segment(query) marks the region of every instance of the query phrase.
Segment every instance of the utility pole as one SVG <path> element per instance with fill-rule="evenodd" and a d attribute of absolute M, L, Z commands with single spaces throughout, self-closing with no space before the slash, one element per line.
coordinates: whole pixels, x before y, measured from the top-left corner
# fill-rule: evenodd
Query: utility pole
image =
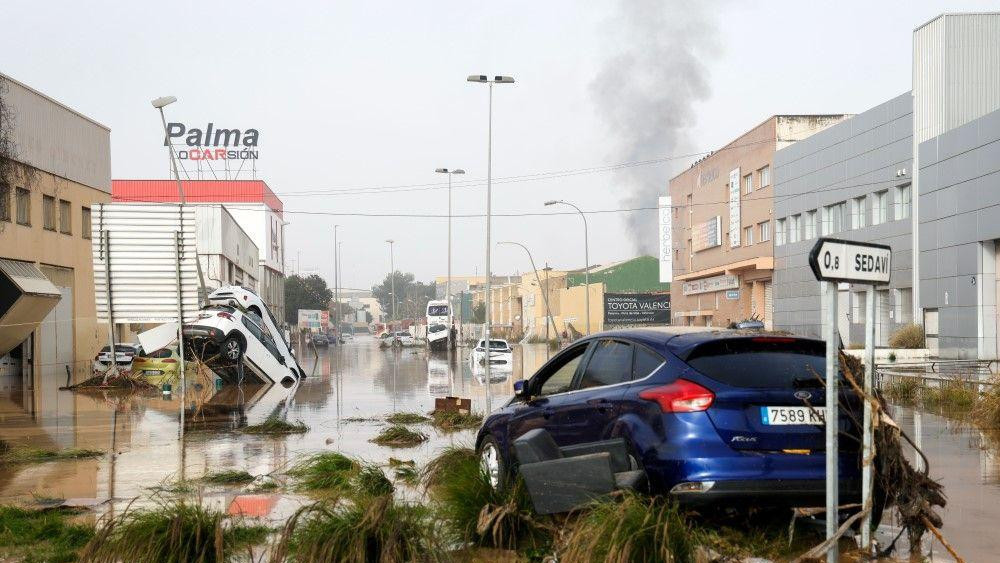
<path fill-rule="evenodd" d="M 339 224 L 335 224 L 333 227 L 334 231 L 334 287 L 335 317 L 339 314 L 340 303 L 339 294 L 339 264 L 338 249 L 339 247 L 337 238 L 338 234 Z M 339 336 L 339 324 L 335 324 L 334 334 L 338 345 L 340 341 Z"/>
<path fill-rule="evenodd" d="M 395 344 L 396 338 L 394 327 L 396 316 L 396 296 L 394 286 L 394 280 L 395 276 L 393 250 L 394 239 L 386 239 L 386 241 L 389 245 L 390 263 L 390 280 L 391 308 L 390 330 L 391 330 L 393 341 Z"/>

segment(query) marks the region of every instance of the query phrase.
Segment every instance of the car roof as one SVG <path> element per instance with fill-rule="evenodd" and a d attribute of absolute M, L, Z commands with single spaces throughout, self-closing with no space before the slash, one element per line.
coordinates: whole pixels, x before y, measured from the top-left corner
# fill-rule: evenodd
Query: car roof
<path fill-rule="evenodd" d="M 704 343 L 715 340 L 738 338 L 754 338 L 769 337 L 792 338 L 799 340 L 820 341 L 816 339 L 797 336 L 784 332 L 753 330 L 744 330 L 724 329 L 715 327 L 671 326 L 613 330 L 595 334 L 588 338 L 619 337 L 635 341 L 662 352 L 669 352 L 684 359 L 695 348 Z"/>

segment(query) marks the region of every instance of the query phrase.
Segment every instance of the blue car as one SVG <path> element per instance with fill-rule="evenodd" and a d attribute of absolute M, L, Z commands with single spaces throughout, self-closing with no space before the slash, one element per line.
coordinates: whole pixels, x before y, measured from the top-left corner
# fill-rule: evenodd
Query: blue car
<path fill-rule="evenodd" d="M 825 343 L 820 340 L 762 333 L 670 327 L 606 332 L 580 340 L 553 357 L 528 380 L 515 382 L 515 398 L 488 416 L 476 439 L 477 452 L 494 486 L 501 486 L 516 472 L 517 462 L 512 441 L 532 429 L 544 428 L 560 447 L 618 438 L 625 440 L 633 468 L 645 470 L 649 491 L 694 504 L 722 502 L 731 505 L 747 501 L 759 505 L 822 506 L 825 498 L 825 434 L 823 426 Z M 860 501 L 860 425 L 862 404 L 842 380 L 839 452 L 841 503 Z"/>

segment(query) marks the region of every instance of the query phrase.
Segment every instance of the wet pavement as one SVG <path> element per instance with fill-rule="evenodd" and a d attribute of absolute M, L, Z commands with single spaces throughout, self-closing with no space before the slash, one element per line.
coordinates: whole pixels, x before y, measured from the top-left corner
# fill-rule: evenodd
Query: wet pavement
<path fill-rule="evenodd" d="M 429 435 L 429 441 L 412 448 L 387 448 L 368 442 L 387 425 L 381 419 L 394 412 L 430 412 L 436 398 L 450 395 L 471 398 L 474 412 L 486 411 L 486 388 L 481 367 L 472 367 L 463 348 L 452 355 L 431 355 L 422 348 L 379 349 L 376 340 L 365 335 L 343 345 L 320 350 L 317 358 L 308 350 L 300 362 L 311 376 L 291 387 L 217 386 L 209 379 L 190 382 L 182 436 L 178 394 L 145 396 L 59 390 L 60 381 L 39 381 L 33 388 L 20 380 L 0 379 L 0 439 L 14 445 L 29 445 L 40 449 L 90 448 L 114 453 L 93 459 L 0 466 L 0 503 L 35 503 L 41 498 L 75 499 L 83 504 L 111 500 L 101 506 L 118 510 L 134 498 L 147 504 L 155 486 L 181 479 L 195 480 L 210 472 L 234 468 L 283 480 L 282 472 L 302 456 L 321 451 L 336 451 L 370 462 L 386 464 L 390 457 L 416 461 L 419 468 L 446 445 L 471 445 L 476 431 L 440 432 L 425 424 L 412 427 Z M 929 459 L 931 476 L 943 481 L 949 501 L 944 517 L 944 535 L 967 561 L 994 561 L 1000 552 L 1000 535 L 994 531 L 1000 516 L 1000 443 L 982 432 L 949 418 L 894 406 L 894 415 L 903 429 L 921 443 Z M 292 493 L 247 494 L 240 487 L 204 487 L 204 501 L 234 513 L 242 513 L 274 522 L 283 520 L 307 500 Z M 548 357 L 545 345 L 515 346 L 512 367 L 495 369 L 490 392 L 494 408 L 511 397 L 513 382 L 534 372 Z M 305 434 L 277 437 L 245 434 L 239 429 L 263 421 L 273 414 L 310 426 Z M 927 542 L 936 559 L 949 559 L 940 544 Z M 886 522 L 879 535 L 883 539 L 894 535 L 893 522 Z"/>

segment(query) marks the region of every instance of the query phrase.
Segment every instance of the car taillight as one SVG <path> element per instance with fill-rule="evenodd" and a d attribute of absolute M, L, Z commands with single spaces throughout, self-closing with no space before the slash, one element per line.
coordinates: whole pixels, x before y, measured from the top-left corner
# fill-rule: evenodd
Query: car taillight
<path fill-rule="evenodd" d="M 217 313 L 218 318 L 219 317 L 224 318 L 228 320 L 233 320 L 233 316 L 230 313 L 226 312 L 221 312 Z"/>
<path fill-rule="evenodd" d="M 162 360 L 163 363 L 177 363 L 177 360 L 171 358 L 167 358 Z"/>
<path fill-rule="evenodd" d="M 639 393 L 639 397 L 646 400 L 656 401 L 660 406 L 663 412 L 699 412 L 708 409 L 714 401 L 715 396 L 713 392 L 706 388 L 693 382 L 683 379 L 679 379 L 667 385 L 644 390 Z"/>

